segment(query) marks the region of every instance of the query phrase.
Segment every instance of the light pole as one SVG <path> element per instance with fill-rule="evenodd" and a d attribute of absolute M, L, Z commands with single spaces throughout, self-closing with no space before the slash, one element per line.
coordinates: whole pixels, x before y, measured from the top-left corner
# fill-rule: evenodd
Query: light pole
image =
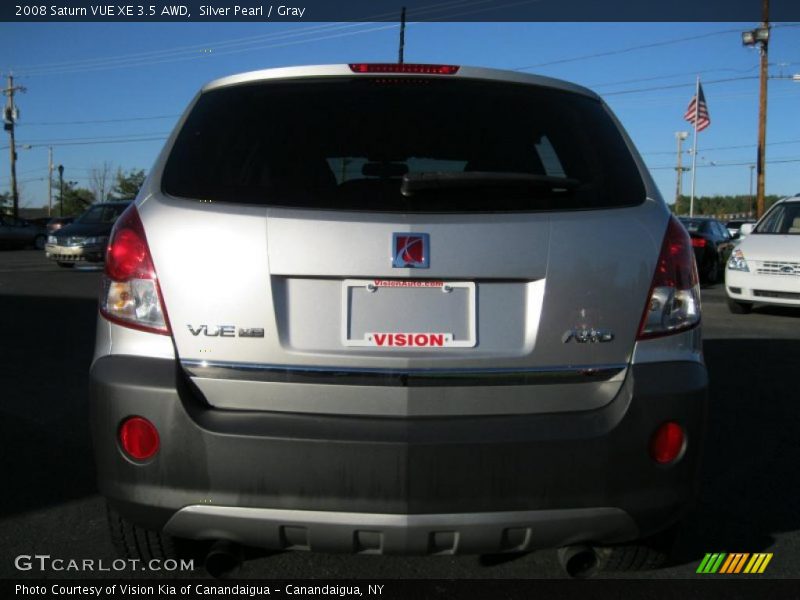
<path fill-rule="evenodd" d="M 753 175 L 756 165 L 754 164 L 749 165 L 750 173 L 749 199 L 749 207 L 748 215 L 751 219 L 753 215 Z"/>
<path fill-rule="evenodd" d="M 63 202 L 64 186 L 63 175 L 64 169 L 63 165 L 59 165 L 57 169 L 59 173 L 60 186 L 59 207 L 59 216 L 63 218 Z"/>
<path fill-rule="evenodd" d="M 689 169 L 682 167 L 682 142 L 688 138 L 688 132 L 683 131 L 675 132 L 677 144 L 677 164 L 676 168 L 677 176 L 675 201 L 676 211 L 682 194 L 682 173 Z"/>
<path fill-rule="evenodd" d="M 53 150 L 51 145 L 48 149 L 48 216 L 51 216 L 52 208 L 52 180 L 54 167 L 53 162 Z"/>
<path fill-rule="evenodd" d="M 750 46 L 758 45 L 760 50 L 760 83 L 759 106 L 759 123 L 757 161 L 757 180 L 756 217 L 760 218 L 763 214 L 765 206 L 765 158 L 767 105 L 768 55 L 768 43 L 770 35 L 769 14 L 769 0 L 762 0 L 762 23 L 758 28 L 741 33 L 743 45 Z"/>

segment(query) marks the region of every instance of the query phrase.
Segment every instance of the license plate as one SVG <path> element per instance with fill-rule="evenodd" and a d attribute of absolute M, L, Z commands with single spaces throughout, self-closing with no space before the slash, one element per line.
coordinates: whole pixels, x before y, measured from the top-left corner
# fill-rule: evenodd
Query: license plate
<path fill-rule="evenodd" d="M 474 282 L 463 282 L 416 280 L 360 280 L 351 279 L 343 281 L 342 343 L 346 346 L 352 346 L 403 349 L 467 348 L 476 346 L 476 291 Z"/>

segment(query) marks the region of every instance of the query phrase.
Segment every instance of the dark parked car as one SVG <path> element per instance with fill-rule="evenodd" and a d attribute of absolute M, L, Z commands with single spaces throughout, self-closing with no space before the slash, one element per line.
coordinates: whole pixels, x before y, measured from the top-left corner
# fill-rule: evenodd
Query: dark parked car
<path fill-rule="evenodd" d="M 75 218 L 74 216 L 70 216 L 66 217 L 55 217 L 50 219 L 47 223 L 47 227 L 48 235 L 74 222 Z"/>
<path fill-rule="evenodd" d="M 42 249 L 45 245 L 46 237 L 46 230 L 44 227 L 27 220 L 4 215 L 0 215 L 0 244 L 4 247 L 21 247 L 32 246 L 38 249 Z"/>
<path fill-rule="evenodd" d="M 715 283 L 720 280 L 728 257 L 732 250 L 734 244 L 733 239 L 726 227 L 718 220 L 707 217 L 680 217 L 681 222 L 690 234 L 698 269 L 701 279 L 709 283 Z"/>
<path fill-rule="evenodd" d="M 71 267 L 77 262 L 93 262 L 98 263 L 103 261 L 110 232 L 114 223 L 131 201 L 120 201 L 94 204 L 71 224 L 63 227 L 47 237 L 47 243 L 45 247 L 47 258 L 56 261 L 61 267 Z"/>

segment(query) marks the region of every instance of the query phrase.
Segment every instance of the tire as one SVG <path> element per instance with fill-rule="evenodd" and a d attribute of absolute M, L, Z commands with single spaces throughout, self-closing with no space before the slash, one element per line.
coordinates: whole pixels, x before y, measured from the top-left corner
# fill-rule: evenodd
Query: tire
<path fill-rule="evenodd" d="M 605 547 L 595 548 L 599 563 L 599 569 L 604 572 L 622 572 L 654 570 L 666 565 L 669 561 L 678 531 L 678 526 L 674 525 L 668 529 L 653 536 L 631 543 Z"/>
<path fill-rule="evenodd" d="M 715 284 L 719 282 L 720 278 L 720 263 L 718 259 L 715 255 L 711 260 L 706 270 L 705 275 L 706 282 L 710 284 Z"/>
<path fill-rule="evenodd" d="M 111 540 L 117 552 L 121 557 L 140 560 L 146 565 L 149 561 L 155 559 L 159 560 L 192 558 L 196 559 L 200 557 L 201 544 L 192 541 L 173 537 L 162 532 L 149 530 L 139 526 L 125 519 L 111 507 L 107 505 L 107 517 Z"/>
<path fill-rule="evenodd" d="M 75 264 L 76 263 L 66 262 L 57 262 L 58 266 L 64 268 L 74 268 Z"/>
<path fill-rule="evenodd" d="M 47 237 L 43 235 L 37 235 L 34 239 L 33 245 L 36 250 L 43 250 L 45 246 Z"/>
<path fill-rule="evenodd" d="M 727 305 L 730 312 L 734 314 L 748 314 L 752 311 L 753 305 L 752 303 L 742 302 L 737 301 L 727 297 Z"/>

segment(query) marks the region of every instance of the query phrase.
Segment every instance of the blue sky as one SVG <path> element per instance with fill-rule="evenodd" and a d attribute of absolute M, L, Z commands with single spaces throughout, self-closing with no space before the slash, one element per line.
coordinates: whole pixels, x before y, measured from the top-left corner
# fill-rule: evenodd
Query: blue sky
<path fill-rule="evenodd" d="M 23 206 L 41 206 L 47 202 L 47 145 L 53 144 L 55 163 L 65 166 L 65 178 L 87 186 L 90 169 L 108 160 L 116 167 L 149 169 L 164 141 L 160 139 L 120 143 L 95 143 L 134 138 L 164 138 L 200 85 L 216 77 L 255 69 L 287 65 L 397 60 L 397 25 L 384 23 L 252 23 L 1 23 L 0 28 L 0 74 L 13 70 L 28 92 L 17 96 L 21 115 L 17 130 L 17 143 L 33 145 L 19 151 L 18 171 Z M 695 73 L 701 74 L 712 123 L 698 138 L 697 194 L 747 194 L 757 135 L 758 83 L 758 51 L 741 46 L 740 31 L 756 27 L 751 23 L 411 23 L 406 33 L 406 61 L 461 64 L 516 69 L 569 80 L 587 86 L 604 96 L 643 154 L 666 200 L 673 200 L 675 189 L 675 131 L 692 129 L 681 117 L 694 92 Z M 772 33 L 769 56 L 772 79 L 769 84 L 767 194 L 800 193 L 800 82 L 790 80 L 800 69 L 800 26 L 778 22 Z M 10 189 L 7 150 L 0 150 L 0 192 Z M 7 146 L 7 135 L 3 135 L 0 147 Z M 623 51 L 648 44 L 653 47 Z M 691 136 L 683 148 L 691 148 Z"/>

